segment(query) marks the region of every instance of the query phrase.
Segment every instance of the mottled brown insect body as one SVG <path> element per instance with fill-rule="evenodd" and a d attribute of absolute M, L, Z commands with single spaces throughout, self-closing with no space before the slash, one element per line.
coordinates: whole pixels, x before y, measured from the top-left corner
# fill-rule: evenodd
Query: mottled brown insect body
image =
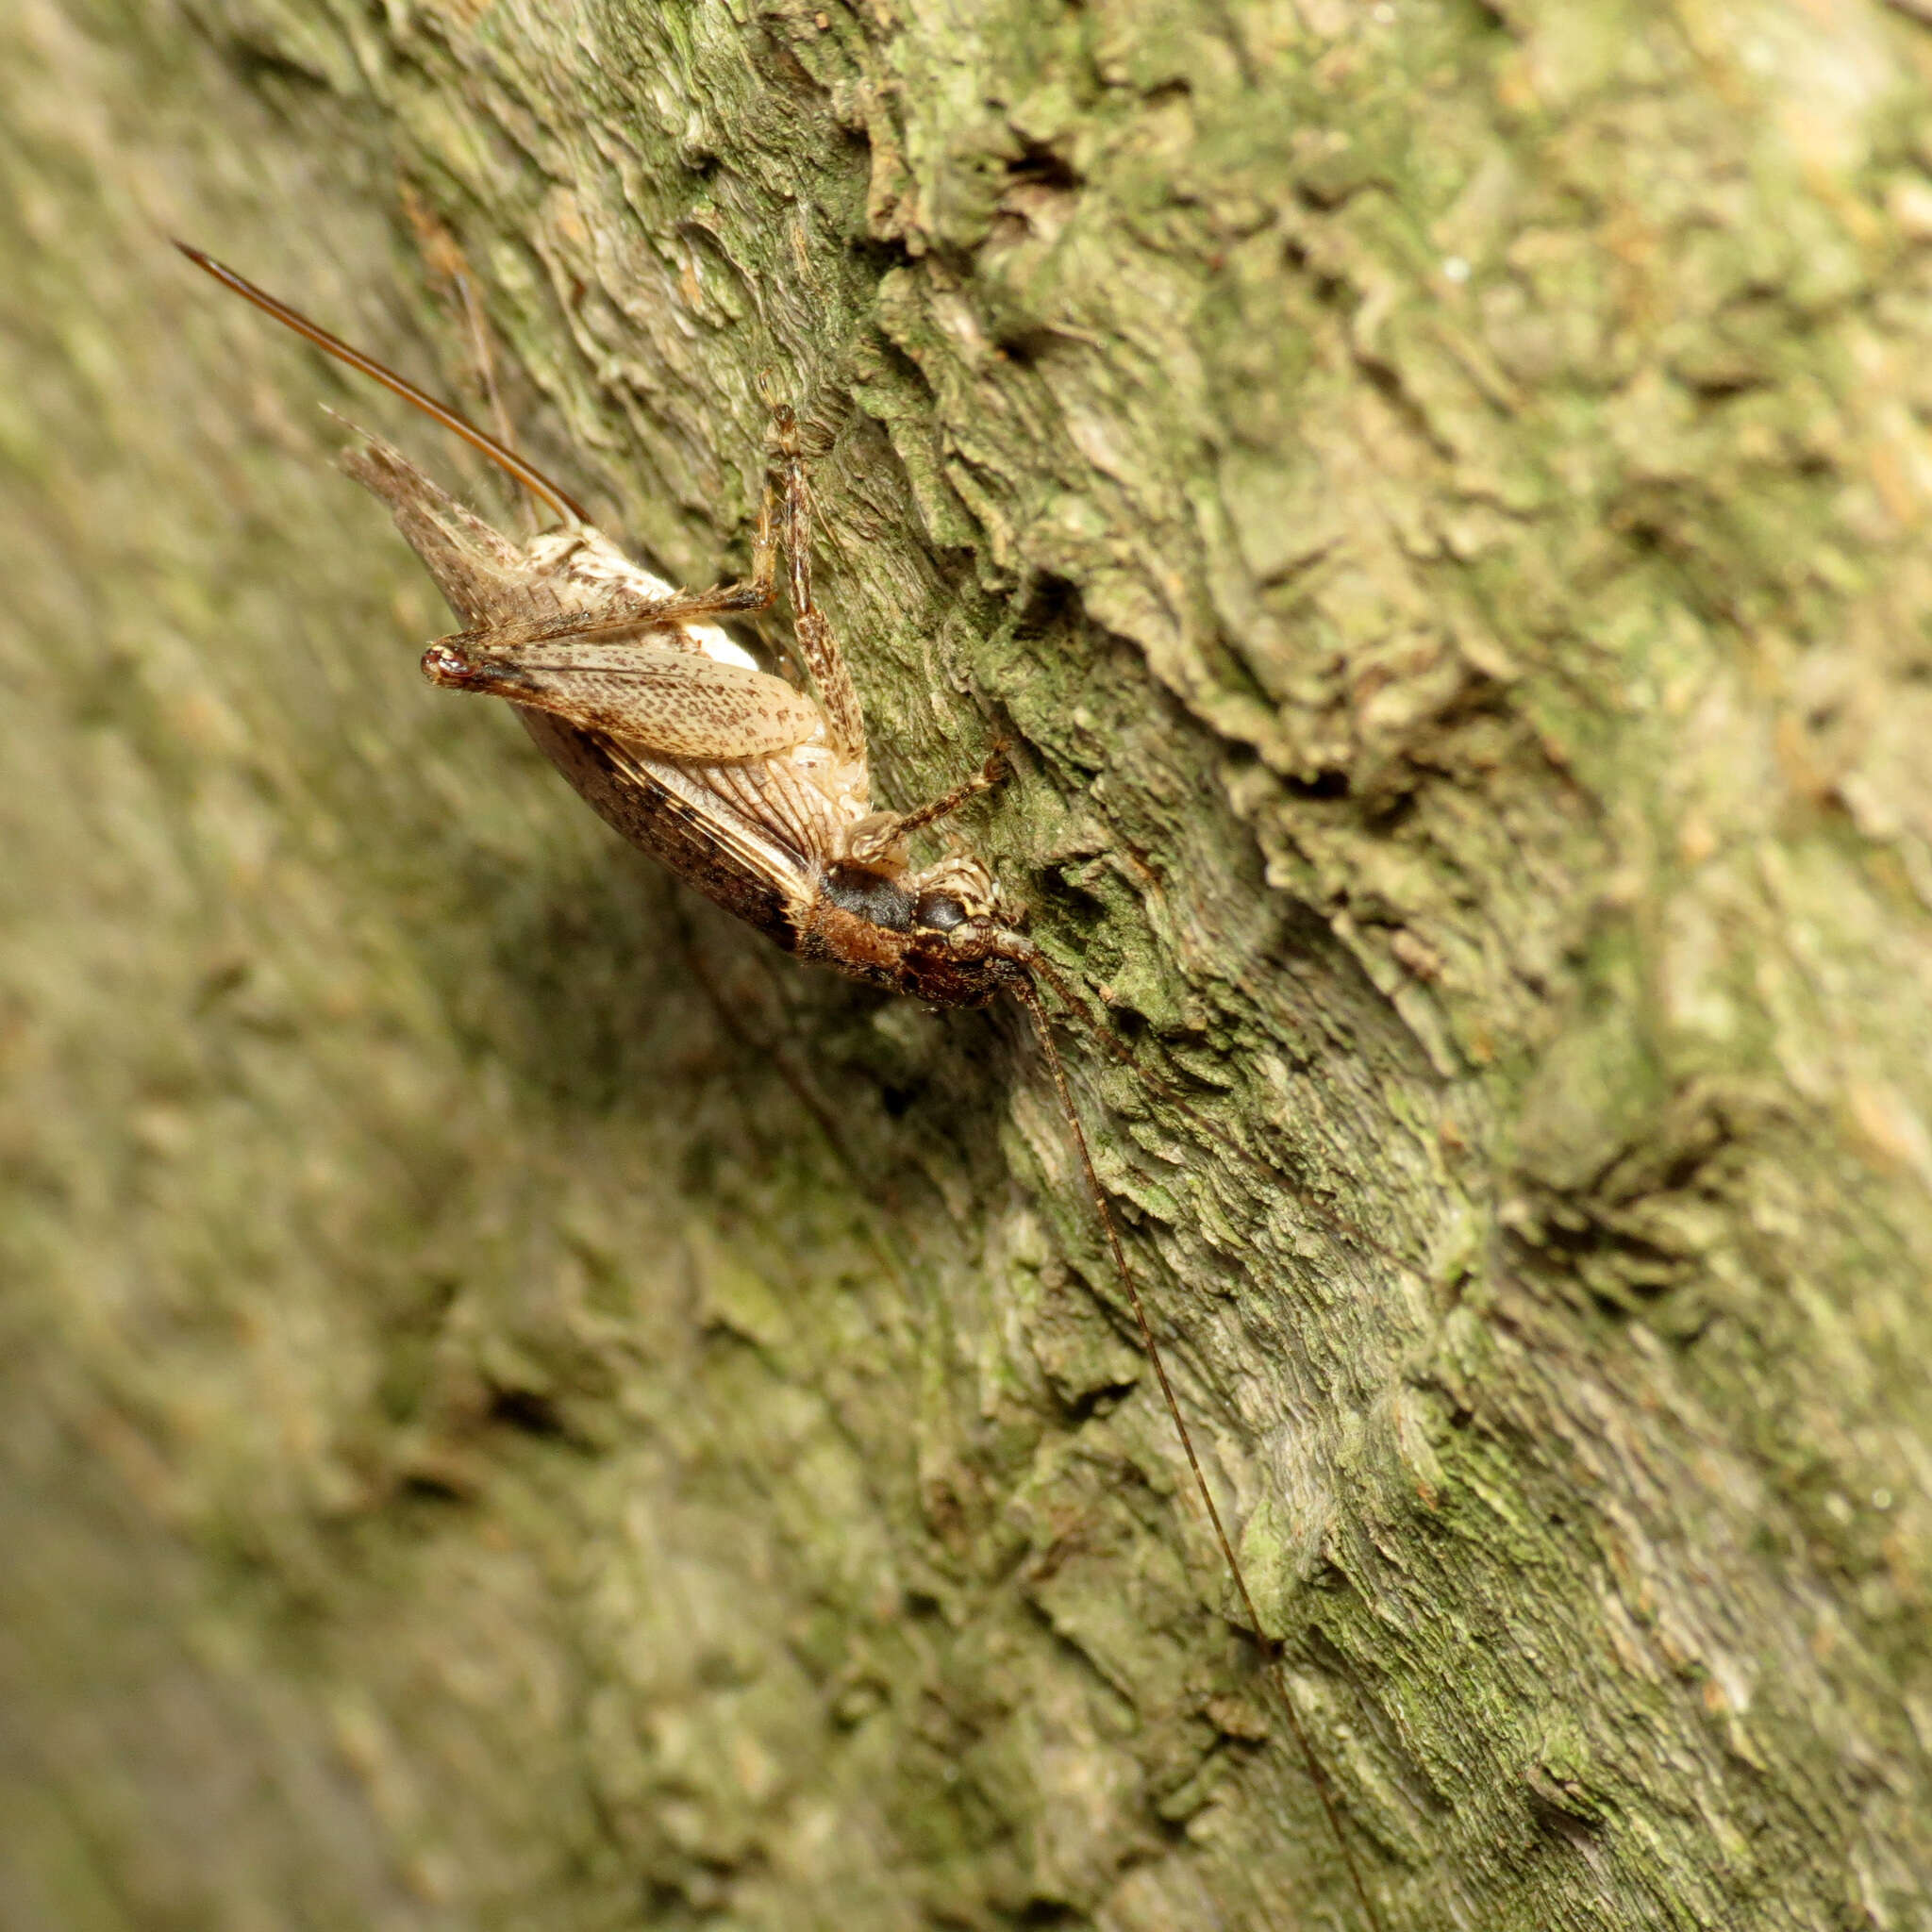
<path fill-rule="evenodd" d="M 873 811 L 862 727 L 844 663 L 812 602 L 804 539 L 810 512 L 789 409 L 774 410 L 774 486 L 767 489 L 751 580 L 693 596 L 675 592 L 587 525 L 515 543 L 458 504 L 388 443 L 368 435 L 343 459 L 348 472 L 385 502 L 467 629 L 428 647 L 424 672 L 442 688 L 502 697 L 515 708 L 539 746 L 601 817 L 690 884 L 802 958 L 939 1006 L 980 1006 L 1025 974 L 1037 956 L 1029 941 L 1002 921 L 999 889 L 980 861 L 959 854 L 915 872 L 907 860 L 907 838 L 994 782 L 992 765 L 943 799 L 911 815 Z M 760 668 L 710 619 L 770 605 L 781 523 L 800 641 L 825 703 L 823 708 Z"/>

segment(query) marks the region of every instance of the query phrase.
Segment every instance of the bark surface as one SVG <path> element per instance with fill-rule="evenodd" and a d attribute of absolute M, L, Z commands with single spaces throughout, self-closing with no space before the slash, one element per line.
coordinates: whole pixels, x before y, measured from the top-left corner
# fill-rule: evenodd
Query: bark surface
<path fill-rule="evenodd" d="M 477 411 L 476 293 L 525 445 L 655 568 L 695 586 L 747 560 L 768 369 L 817 424 L 821 585 L 859 677 L 884 803 L 929 797 L 1009 737 L 1020 772 L 969 829 L 1133 1058 L 1070 1038 L 1075 1083 L 1189 1415 L 1385 1928 L 1932 1927 L 1932 27 L 1920 2 L 965 1 L 16 1 L 0 15 L 0 537 L 6 575 L 0 958 L 0 1918 L 9 1929 L 1098 1926 L 1116 1932 L 1364 1925 L 1333 1835 L 1261 1679 L 1017 1014 L 929 1016 L 799 970 L 618 846 L 493 708 L 427 690 L 414 657 L 446 624 L 427 579 L 330 458 L 319 399 L 383 427 L 506 520 L 490 478 L 194 275 L 163 242 L 179 232 Z"/>

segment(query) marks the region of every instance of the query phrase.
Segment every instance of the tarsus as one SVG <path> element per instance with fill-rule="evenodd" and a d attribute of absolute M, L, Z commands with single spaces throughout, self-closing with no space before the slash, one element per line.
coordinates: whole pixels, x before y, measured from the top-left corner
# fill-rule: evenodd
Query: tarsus
<path fill-rule="evenodd" d="M 1267 1659 L 1267 1672 L 1372 1932 L 1382 1932 L 1380 1920 L 1341 1823 L 1331 1787 L 1290 1691 L 1280 1644 L 1265 1628 L 1183 1417 L 1142 1299 L 1128 1263 L 1112 1212 L 1101 1185 L 1041 996 L 1030 977 L 1015 979 L 1012 990 L 1027 1010 L 1046 1060 L 1113 1263 L 1130 1302 L 1143 1351 L 1156 1374 L 1163 1399 L 1247 1619 Z"/>

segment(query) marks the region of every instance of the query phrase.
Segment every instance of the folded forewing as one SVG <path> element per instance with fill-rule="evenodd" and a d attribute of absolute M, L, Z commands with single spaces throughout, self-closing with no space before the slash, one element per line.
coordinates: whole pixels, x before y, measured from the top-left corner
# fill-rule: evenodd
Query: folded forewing
<path fill-rule="evenodd" d="M 681 760 L 741 760 L 766 758 L 802 743 L 823 730 L 822 715 L 808 699 L 776 677 L 748 667 L 718 661 L 685 649 L 638 643 L 604 644 L 574 650 L 554 640 L 542 645 L 464 653 L 460 669 L 438 675 L 440 680 L 487 691 L 520 705 L 548 711 L 579 728 L 629 742 L 660 757 Z"/>
<path fill-rule="evenodd" d="M 709 782 L 717 772 L 667 760 L 601 735 L 581 739 L 620 784 L 608 806 L 591 799 L 617 828 L 671 865 L 677 874 L 762 929 L 776 934 L 779 918 L 790 923 L 809 896 L 813 868 L 765 824 L 741 811 Z M 647 810 L 651 823 L 642 824 L 639 815 Z"/>

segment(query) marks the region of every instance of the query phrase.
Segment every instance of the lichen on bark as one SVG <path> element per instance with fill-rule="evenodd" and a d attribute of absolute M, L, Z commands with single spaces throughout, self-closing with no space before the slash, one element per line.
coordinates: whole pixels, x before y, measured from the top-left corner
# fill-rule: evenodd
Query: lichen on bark
<path fill-rule="evenodd" d="M 0 1125 L 6 1165 L 0 1911 L 20 1926 L 1354 1926 L 1364 1917 L 1193 1503 L 1033 1051 L 1012 1015 L 930 1017 L 802 974 L 618 848 L 498 718 L 420 687 L 412 649 L 442 625 L 420 570 L 325 459 L 340 434 L 310 405 L 396 420 L 186 271 L 160 238 L 177 231 L 480 409 L 461 284 L 480 299 L 520 435 L 656 568 L 698 584 L 746 560 L 767 369 L 815 422 L 822 585 L 858 673 L 886 799 L 926 797 L 1009 738 L 1019 775 L 970 829 L 1133 1058 L 1070 1036 L 1076 1082 L 1189 1414 L 1385 1927 L 1932 1925 L 1925 1260 L 1932 1252 L 1932 793 L 1924 785 L 1932 472 L 1932 35 L 1911 7 L 1311 0 L 807 5 L 25 0 L 0 25 L 7 709 Z M 408 446 L 508 517 L 487 476 L 408 425 Z"/>

